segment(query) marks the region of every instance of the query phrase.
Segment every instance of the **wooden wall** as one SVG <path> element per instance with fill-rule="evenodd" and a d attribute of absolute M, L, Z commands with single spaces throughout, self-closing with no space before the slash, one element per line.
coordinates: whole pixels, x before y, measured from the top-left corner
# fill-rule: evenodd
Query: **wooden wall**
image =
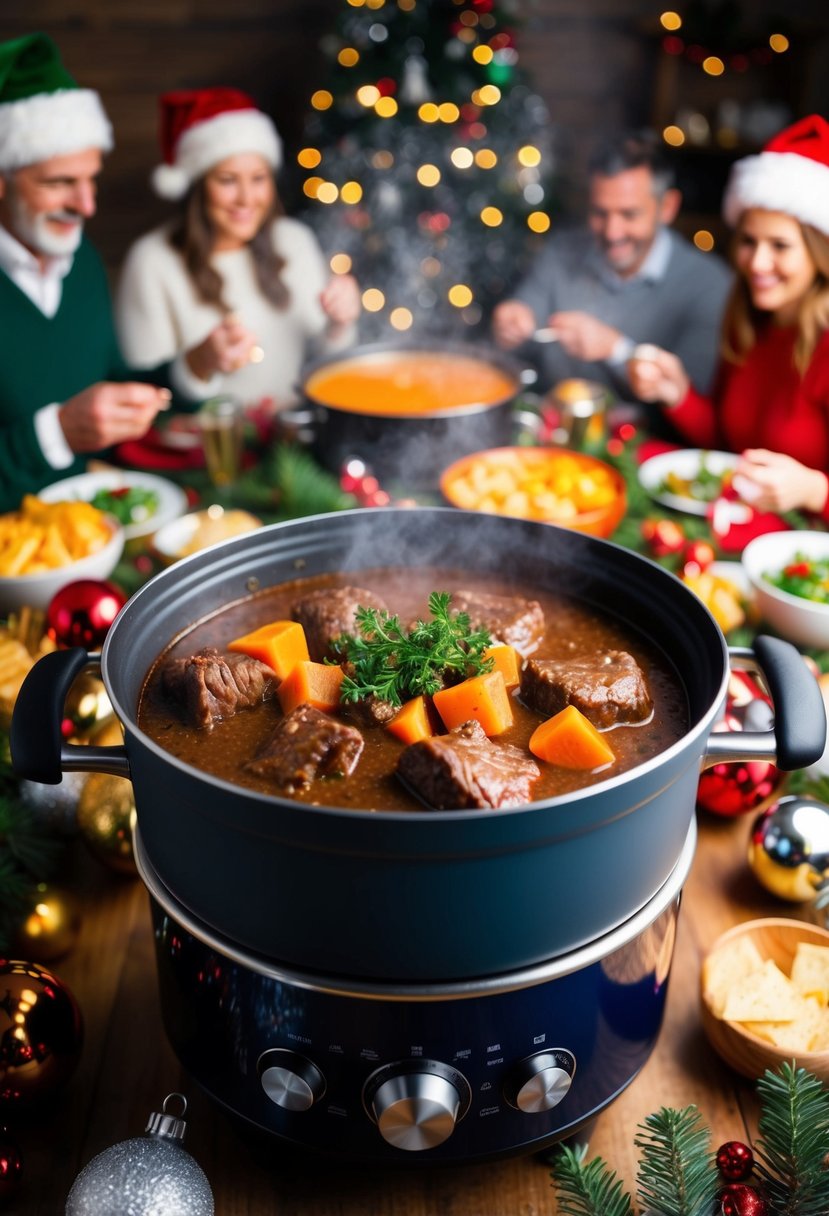
<path fill-rule="evenodd" d="M 127 0 L 0 0 L 0 41 L 39 29 L 54 36 L 66 63 L 79 82 L 99 90 L 114 124 L 117 142 L 101 181 L 100 210 L 90 229 L 110 266 L 114 267 L 130 241 L 164 214 L 164 206 L 149 192 L 148 173 L 157 162 L 156 97 L 164 89 L 222 83 L 246 88 L 273 117 L 284 136 L 288 161 L 299 145 L 308 95 L 325 79 L 325 65 L 319 50 L 320 38 L 334 28 L 346 0 Z M 660 57 L 654 33 L 661 6 L 657 0 L 515 0 L 521 20 L 518 43 L 522 64 L 547 104 L 555 130 L 564 205 L 578 206 L 586 149 L 601 127 L 648 122 L 653 117 Z M 829 109 L 825 82 L 829 77 L 829 60 L 825 55 L 799 82 L 798 109 Z M 787 16 L 823 31 L 829 28 L 828 0 L 786 0 Z M 782 9 L 781 0 L 745 0 L 752 14 Z M 281 182 L 290 206 L 292 199 L 290 178 Z"/>

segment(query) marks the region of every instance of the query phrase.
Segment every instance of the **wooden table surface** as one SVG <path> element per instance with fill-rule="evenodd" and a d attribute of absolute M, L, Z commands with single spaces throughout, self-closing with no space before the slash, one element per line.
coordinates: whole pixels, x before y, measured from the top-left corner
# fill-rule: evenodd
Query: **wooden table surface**
<path fill-rule="evenodd" d="M 213 1189 L 217 1216 L 487 1216 L 553 1216 L 556 1210 L 548 1166 L 534 1155 L 464 1167 L 407 1169 L 399 1173 L 308 1164 L 279 1149 L 268 1166 L 182 1070 L 166 1041 L 160 1017 L 148 901 L 141 881 L 116 874 L 91 857 L 81 840 L 73 842 L 63 883 L 74 891 L 82 906 L 81 933 L 71 953 L 50 965 L 76 996 L 85 1018 L 85 1042 L 78 1067 L 64 1090 L 43 1100 L 25 1122 L 10 1125 L 24 1155 L 25 1173 L 7 1210 L 31 1216 L 58 1216 L 78 1170 L 98 1152 L 119 1141 L 142 1134 L 148 1117 L 172 1090 L 186 1094 L 189 1103 L 186 1147 L 205 1170 Z M 746 843 L 754 815 L 732 820 L 702 819 L 696 856 L 684 893 L 663 1029 L 655 1051 L 638 1077 L 599 1119 L 590 1141 L 591 1154 L 600 1154 L 634 1193 L 636 1162 L 633 1140 L 637 1124 L 658 1107 L 696 1104 L 712 1132 L 712 1148 L 729 1138 L 750 1139 L 758 1112 L 753 1086 L 722 1066 L 702 1035 L 698 1013 L 699 961 L 718 933 L 736 922 L 765 914 L 813 918 L 809 905 L 781 904 L 761 889 L 746 862 Z"/>

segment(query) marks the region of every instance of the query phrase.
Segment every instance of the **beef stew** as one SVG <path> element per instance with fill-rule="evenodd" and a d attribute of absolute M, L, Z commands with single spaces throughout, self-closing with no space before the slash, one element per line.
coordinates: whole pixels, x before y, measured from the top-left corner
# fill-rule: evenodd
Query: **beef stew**
<path fill-rule="evenodd" d="M 431 807 L 513 806 L 550 798 L 603 781 L 652 758 L 683 737 L 690 722 L 685 692 L 668 658 L 634 630 L 605 611 L 545 590 L 458 570 L 424 567 L 360 570 L 359 575 L 327 574 L 292 581 L 254 594 L 197 623 L 164 651 L 148 674 L 140 697 L 138 724 L 161 747 L 193 766 L 237 785 L 315 805 L 390 811 L 425 811 Z M 272 621 L 296 618 L 301 605 L 319 604 L 330 596 L 334 622 L 344 607 L 353 618 L 353 584 L 407 623 L 425 618 L 430 595 L 437 590 L 452 593 L 451 608 L 467 610 L 474 626 L 488 627 L 497 640 L 499 620 L 519 623 L 513 638 L 523 657 L 522 684 L 509 692 L 513 724 L 492 738 L 465 723 L 452 733 L 441 726 L 431 741 L 406 745 L 385 727 L 389 712 L 372 714 L 364 701 L 331 715 L 335 730 L 312 716 L 315 741 L 302 742 L 298 773 L 286 780 L 273 774 L 285 771 L 284 726 L 288 719 L 265 679 L 262 700 L 200 728 L 188 723 L 181 703 L 168 694 L 169 670 L 186 668 L 187 661 L 211 648 L 222 656 L 231 641 Z M 528 749 L 530 736 L 548 714 L 546 698 L 555 686 L 555 698 L 599 702 L 596 724 L 608 735 L 615 758 L 610 768 L 582 772 L 535 759 Z M 608 674 L 629 700 L 615 718 L 608 709 L 615 695 L 607 695 Z M 539 708 L 534 705 L 533 685 L 544 689 Z M 566 673 L 568 662 L 574 671 L 571 696 Z M 555 671 L 554 685 L 542 678 Z"/>

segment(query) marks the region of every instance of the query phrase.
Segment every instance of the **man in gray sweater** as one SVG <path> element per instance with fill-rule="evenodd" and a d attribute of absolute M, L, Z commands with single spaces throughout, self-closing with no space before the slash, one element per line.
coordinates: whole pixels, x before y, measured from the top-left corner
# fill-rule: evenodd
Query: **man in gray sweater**
<path fill-rule="evenodd" d="M 493 312 L 493 336 L 500 347 L 535 352 L 542 390 L 565 378 L 578 377 L 606 383 L 621 399 L 633 400 L 625 366 L 636 344 L 652 343 L 677 354 L 700 390 L 708 389 L 717 361 L 722 312 L 731 281 L 730 271 L 715 254 L 701 252 L 670 228 L 682 201 L 656 135 L 649 131 L 624 134 L 598 148 L 590 160 L 587 229 L 558 232 L 549 240 L 511 298 L 500 303 Z M 538 329 L 545 330 L 546 343 L 532 340 Z"/>

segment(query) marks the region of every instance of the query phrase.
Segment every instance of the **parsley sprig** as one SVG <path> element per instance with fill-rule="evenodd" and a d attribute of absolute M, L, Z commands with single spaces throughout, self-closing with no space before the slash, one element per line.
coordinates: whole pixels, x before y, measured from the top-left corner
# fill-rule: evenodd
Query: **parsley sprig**
<path fill-rule="evenodd" d="M 340 689 L 341 699 L 352 703 L 373 695 L 399 707 L 405 699 L 420 695 L 432 695 L 444 686 L 446 673 L 453 673 L 462 679 L 491 670 L 493 662 L 482 655 L 491 644 L 490 633 L 484 629 L 473 630 L 467 612 L 450 613 L 451 594 L 444 592 L 432 592 L 428 603 L 431 620 L 420 620 L 406 633 L 400 625 L 399 617 L 375 608 L 358 607 L 355 618 L 359 634 L 343 634 L 333 642 L 337 655 L 351 666 Z"/>

